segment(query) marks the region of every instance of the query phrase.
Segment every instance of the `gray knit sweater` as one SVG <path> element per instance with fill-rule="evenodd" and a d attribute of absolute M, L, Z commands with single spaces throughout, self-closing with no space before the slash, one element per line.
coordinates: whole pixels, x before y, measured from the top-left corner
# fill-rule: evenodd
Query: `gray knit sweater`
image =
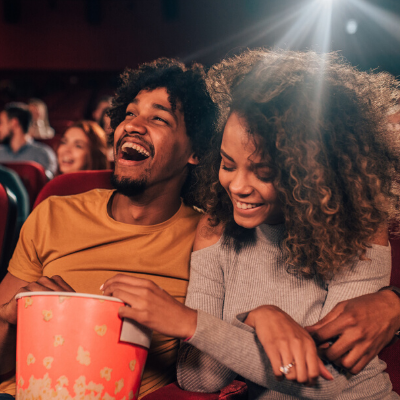
<path fill-rule="evenodd" d="M 245 378 L 248 386 L 250 399 L 292 399 L 296 398 L 313 399 L 400 399 L 398 395 L 391 391 L 391 384 L 388 376 L 384 371 L 386 364 L 376 357 L 362 372 L 355 376 L 345 375 L 331 365 L 327 366 L 335 379 L 329 382 L 319 377 L 317 386 L 312 388 L 286 380 L 279 382 L 274 377 L 270 363 L 252 328 L 243 323 L 249 311 L 263 304 L 275 305 L 285 311 L 302 326 L 312 325 L 322 318 L 340 301 L 376 291 L 389 283 L 391 264 L 390 247 L 374 245 L 366 252 L 369 260 L 358 261 L 353 268 L 335 276 L 330 282 L 323 284 L 288 273 L 278 245 L 284 234 L 284 225 L 269 226 L 264 224 L 256 229 L 257 239 L 255 246 L 243 248 L 239 254 L 221 245 L 222 240 L 210 247 L 192 253 L 190 280 L 186 302 L 187 306 L 199 310 L 196 332 L 190 340 L 182 343 L 178 359 L 178 381 L 183 389 L 202 392 L 211 392 L 219 390 L 228 384 L 239 374 Z"/>

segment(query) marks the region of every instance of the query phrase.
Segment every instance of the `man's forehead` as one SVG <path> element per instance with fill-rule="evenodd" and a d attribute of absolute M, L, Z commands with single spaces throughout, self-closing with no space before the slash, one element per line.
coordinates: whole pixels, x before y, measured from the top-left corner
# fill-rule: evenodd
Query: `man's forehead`
<path fill-rule="evenodd" d="M 171 96 L 165 87 L 159 87 L 151 89 L 141 89 L 135 97 L 130 103 L 136 104 L 140 102 L 140 98 L 144 95 L 148 94 L 153 95 L 156 105 L 158 100 L 158 102 L 162 102 L 165 103 L 160 105 L 166 106 L 173 111 L 178 111 L 182 112 L 182 105 L 180 99 L 174 99 L 174 104 L 171 103 Z"/>

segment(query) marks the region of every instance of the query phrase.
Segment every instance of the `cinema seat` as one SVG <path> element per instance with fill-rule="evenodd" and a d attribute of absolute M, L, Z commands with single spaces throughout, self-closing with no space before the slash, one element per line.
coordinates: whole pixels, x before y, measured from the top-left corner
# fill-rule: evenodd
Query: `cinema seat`
<path fill-rule="evenodd" d="M 393 390 L 399 394 L 400 394 L 400 339 L 397 342 L 390 346 L 383 349 L 379 355 L 379 359 L 380 358 L 387 363 L 387 367 L 386 371 L 389 375 L 393 385 Z M 391 248 L 392 254 L 392 266 L 391 285 L 398 287 L 400 287 L 400 238 L 392 235 L 390 239 Z"/>
<path fill-rule="evenodd" d="M 17 221 L 17 201 L 15 195 L 4 186 L 0 184 L 0 260 L 0 282 L 7 272 L 8 263 L 11 257 L 13 251 L 14 245 L 15 232 Z"/>
<path fill-rule="evenodd" d="M 37 196 L 40 191 L 48 181 L 45 171 L 42 165 L 36 162 L 30 161 L 24 162 L 5 162 L 1 164 L 8 168 L 14 170 L 18 174 L 27 190 L 29 196 L 30 202 L 30 209 L 32 209 L 34 203 Z"/>
<path fill-rule="evenodd" d="M 111 179 L 112 170 L 103 170 L 99 171 L 82 171 L 59 175 L 47 183 L 43 188 L 37 197 L 33 207 L 34 208 L 43 200 L 52 195 L 63 196 L 76 194 L 88 191 L 97 188 L 111 189 L 112 187 L 110 179 Z"/>

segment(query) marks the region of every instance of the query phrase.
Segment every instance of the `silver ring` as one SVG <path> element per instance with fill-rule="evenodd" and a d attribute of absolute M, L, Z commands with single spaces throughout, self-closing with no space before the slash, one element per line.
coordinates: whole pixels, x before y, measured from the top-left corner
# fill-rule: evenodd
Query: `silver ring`
<path fill-rule="evenodd" d="M 285 375 L 287 375 L 290 371 L 290 370 L 295 364 L 294 360 L 293 362 L 288 364 L 285 366 L 281 366 L 280 368 L 280 372 L 281 372 Z"/>

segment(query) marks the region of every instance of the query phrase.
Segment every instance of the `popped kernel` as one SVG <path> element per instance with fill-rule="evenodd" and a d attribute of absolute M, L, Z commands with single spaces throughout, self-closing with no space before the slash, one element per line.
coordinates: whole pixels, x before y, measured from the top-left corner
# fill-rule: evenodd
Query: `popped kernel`
<path fill-rule="evenodd" d="M 43 360 L 43 365 L 44 365 L 46 369 L 50 369 L 51 367 L 51 365 L 54 360 L 54 358 L 52 357 L 45 357 Z"/>
<path fill-rule="evenodd" d="M 104 367 L 100 372 L 100 377 L 104 378 L 105 380 L 110 381 L 111 377 L 112 368 Z"/>
<path fill-rule="evenodd" d="M 124 380 L 122 377 L 119 381 L 115 382 L 115 391 L 114 393 L 116 394 L 120 392 L 124 386 Z"/>
<path fill-rule="evenodd" d="M 35 363 L 36 360 L 34 356 L 30 353 L 29 355 L 28 353 L 27 360 L 27 365 L 29 365 Z"/>
<path fill-rule="evenodd" d="M 68 300 L 72 297 L 68 296 L 59 296 L 59 302 L 60 304 L 67 300 Z"/>
<path fill-rule="evenodd" d="M 131 360 L 129 364 L 129 367 L 131 371 L 134 371 L 135 369 L 136 364 L 136 360 Z"/>
<path fill-rule="evenodd" d="M 47 322 L 52 319 L 53 315 L 52 311 L 50 310 L 43 310 L 42 312 L 44 320 Z"/>
<path fill-rule="evenodd" d="M 24 380 L 21 376 L 18 382 L 18 385 L 21 386 L 25 385 L 24 384 Z"/>
<path fill-rule="evenodd" d="M 64 344 L 65 340 L 64 339 L 61 335 L 55 335 L 54 338 L 54 347 L 60 346 Z"/>
<path fill-rule="evenodd" d="M 132 400 L 134 397 L 134 396 L 132 389 L 129 393 L 128 398 L 128 400 Z"/>
<path fill-rule="evenodd" d="M 64 375 L 62 376 L 57 379 L 57 383 L 56 388 L 66 386 L 68 386 L 69 382 L 67 377 Z"/>
<path fill-rule="evenodd" d="M 114 399 L 116 398 L 111 396 L 107 393 L 106 392 L 102 398 L 102 400 L 116 400 Z"/>
<path fill-rule="evenodd" d="M 107 326 L 106 325 L 102 325 L 100 326 L 96 325 L 95 327 L 95 331 L 99 336 L 103 336 L 105 335 L 107 330 Z"/>
<path fill-rule="evenodd" d="M 78 351 L 77 357 L 76 358 L 79 363 L 88 366 L 91 362 L 90 355 L 89 351 L 85 351 L 82 346 L 79 346 Z"/>
<path fill-rule="evenodd" d="M 33 303 L 33 301 L 31 297 L 26 297 L 25 300 L 25 308 L 26 308 L 32 305 Z"/>

